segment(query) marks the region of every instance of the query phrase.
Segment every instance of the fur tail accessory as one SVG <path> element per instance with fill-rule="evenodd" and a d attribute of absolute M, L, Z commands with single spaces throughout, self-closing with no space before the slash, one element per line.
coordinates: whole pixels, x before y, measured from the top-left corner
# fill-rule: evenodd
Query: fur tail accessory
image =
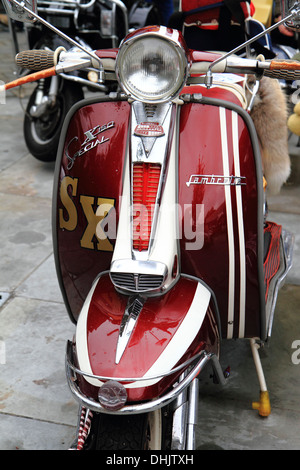
<path fill-rule="evenodd" d="M 267 182 L 267 186 L 269 194 L 278 194 L 282 186 L 286 181 L 290 174 L 290 161 L 288 145 L 288 131 L 287 122 L 288 114 L 285 94 L 282 90 L 278 81 L 267 77 L 261 77 L 259 89 L 255 99 L 251 114 L 258 136 L 261 145 L 262 161 L 264 175 Z"/>

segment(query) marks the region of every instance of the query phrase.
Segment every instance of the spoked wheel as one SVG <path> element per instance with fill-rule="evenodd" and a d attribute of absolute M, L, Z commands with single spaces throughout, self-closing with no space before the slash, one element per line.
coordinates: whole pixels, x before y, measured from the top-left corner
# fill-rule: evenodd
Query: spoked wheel
<path fill-rule="evenodd" d="M 103 414 L 99 415 L 97 435 L 95 441 L 95 446 L 97 450 L 162 450 L 162 417 L 161 410 L 157 410 L 150 413 L 124 416 L 113 416 Z"/>
<path fill-rule="evenodd" d="M 45 106 L 41 115 L 33 116 L 31 111 L 36 102 L 37 93 L 43 93 L 44 97 L 48 96 L 51 79 L 46 79 L 43 83 L 41 91 L 41 84 L 38 85 L 32 94 L 27 105 L 24 121 L 24 138 L 29 151 L 36 159 L 46 162 L 55 161 L 61 131 L 64 120 L 68 111 L 75 103 L 84 97 L 82 89 L 79 85 L 66 80 L 62 82 L 60 87 L 54 104 Z"/>

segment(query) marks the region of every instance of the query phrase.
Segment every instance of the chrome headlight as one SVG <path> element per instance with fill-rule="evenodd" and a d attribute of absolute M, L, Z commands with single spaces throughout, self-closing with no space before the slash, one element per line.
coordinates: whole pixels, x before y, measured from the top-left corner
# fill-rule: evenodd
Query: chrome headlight
<path fill-rule="evenodd" d="M 150 27 L 135 32 L 127 37 L 122 44 L 119 51 L 116 62 L 116 72 L 120 85 L 126 94 L 130 96 L 134 99 L 150 103 L 157 103 L 166 101 L 174 98 L 178 95 L 185 84 L 188 75 L 189 65 L 187 57 L 187 50 L 177 30 L 171 30 L 164 27 Z"/>

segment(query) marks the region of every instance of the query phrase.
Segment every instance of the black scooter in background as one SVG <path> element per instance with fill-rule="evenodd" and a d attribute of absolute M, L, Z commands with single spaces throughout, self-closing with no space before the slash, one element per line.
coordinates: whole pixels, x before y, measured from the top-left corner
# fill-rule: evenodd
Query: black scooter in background
<path fill-rule="evenodd" d="M 98 0 L 37 0 L 38 11 L 40 16 L 85 48 L 89 50 L 118 47 L 120 42 L 129 31 L 151 24 L 161 24 L 160 14 L 156 6 L 151 3 L 142 1 Z M 38 160 L 46 162 L 55 161 L 60 133 L 66 114 L 73 104 L 84 98 L 85 90 L 109 93 L 115 85 L 109 86 L 99 83 L 98 78 L 98 72 L 91 68 L 87 71 L 69 72 L 61 75 L 39 80 L 27 103 L 24 119 L 24 138 L 29 151 Z M 71 44 L 39 22 L 26 26 L 26 32 L 29 49 L 50 50 L 70 49 Z M 10 27 L 16 54 L 19 52 L 16 31 L 19 25 L 11 20 Z M 24 75 L 33 70 L 40 70 L 41 64 L 32 65 L 28 63 L 28 72 L 24 67 L 24 56 L 20 73 Z"/>

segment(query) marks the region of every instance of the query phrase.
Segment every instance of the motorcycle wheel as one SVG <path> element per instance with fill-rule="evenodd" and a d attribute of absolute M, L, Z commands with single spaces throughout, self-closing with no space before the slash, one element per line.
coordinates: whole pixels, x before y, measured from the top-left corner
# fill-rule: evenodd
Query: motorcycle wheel
<path fill-rule="evenodd" d="M 56 102 L 53 107 L 48 107 L 42 115 L 37 118 L 30 116 L 30 108 L 34 105 L 38 86 L 33 92 L 28 102 L 25 115 L 23 128 L 24 132 L 24 138 L 29 152 L 37 159 L 44 162 L 48 162 L 55 161 L 58 147 L 59 139 L 62 127 L 66 114 L 73 105 L 84 97 L 82 89 L 79 85 L 69 81 L 63 80 L 57 95 Z M 47 95 L 50 84 L 50 79 L 46 79 L 44 86 L 44 95 Z"/>
<path fill-rule="evenodd" d="M 99 417 L 98 426 L 98 430 L 95 444 L 96 450 L 162 450 L 162 417 L 161 410 L 157 410 L 150 413 L 124 416 L 114 416 L 102 414 Z"/>

